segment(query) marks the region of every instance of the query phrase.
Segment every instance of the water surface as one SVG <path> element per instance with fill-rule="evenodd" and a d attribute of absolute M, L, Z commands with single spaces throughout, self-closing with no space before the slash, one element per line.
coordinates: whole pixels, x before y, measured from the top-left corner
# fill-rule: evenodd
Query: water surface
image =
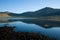
<path fill-rule="evenodd" d="M 15 27 L 14 31 L 19 32 L 31 32 L 40 33 L 48 36 L 52 38 L 57 38 L 55 39 L 60 40 L 60 24 L 59 26 L 60 22 L 50 21 L 45 21 L 47 20 L 43 21 L 35 19 L 10 19 L 8 20 L 4 20 L 7 22 L 0 22 L 0 27 L 6 25 L 7 23 L 7 26 L 15 26 Z M 47 29 L 44 25 L 46 24 L 51 25 L 53 26 L 48 26 Z M 56 25 L 55 26 L 55 24 L 56 24 Z"/>

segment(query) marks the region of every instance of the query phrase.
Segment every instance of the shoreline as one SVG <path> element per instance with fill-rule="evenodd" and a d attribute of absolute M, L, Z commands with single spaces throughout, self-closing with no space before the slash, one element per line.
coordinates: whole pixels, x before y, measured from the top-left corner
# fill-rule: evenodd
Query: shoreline
<path fill-rule="evenodd" d="M 9 40 L 56 40 L 53 38 L 54 39 L 47 37 L 49 36 L 47 36 L 40 34 L 33 33 L 25 32 L 17 32 L 13 31 L 14 29 L 14 27 L 3 26 L 5 27 L 0 27 L 0 39 L 2 40 L 6 40 L 4 39 Z M 3 36 L 3 37 L 2 38 L 2 36 Z"/>

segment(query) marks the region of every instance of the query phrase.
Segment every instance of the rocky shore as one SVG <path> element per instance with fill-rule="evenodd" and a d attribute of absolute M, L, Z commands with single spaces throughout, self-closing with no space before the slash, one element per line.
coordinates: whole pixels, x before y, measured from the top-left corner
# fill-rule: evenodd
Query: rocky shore
<path fill-rule="evenodd" d="M 47 36 L 40 34 L 35 33 L 23 32 L 17 32 L 13 31 L 14 29 L 14 27 L 3 26 L 5 27 L 0 27 L 0 40 L 56 40 L 51 38 L 50 38 Z"/>

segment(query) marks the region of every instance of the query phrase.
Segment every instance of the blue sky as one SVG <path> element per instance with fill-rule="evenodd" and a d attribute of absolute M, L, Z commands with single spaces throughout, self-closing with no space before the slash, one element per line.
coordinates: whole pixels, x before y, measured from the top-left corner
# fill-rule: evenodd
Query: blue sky
<path fill-rule="evenodd" d="M 20 13 L 28 11 L 35 11 L 45 7 L 60 8 L 60 0 L 0 0 L 0 11 L 7 11 L 16 13 Z"/>

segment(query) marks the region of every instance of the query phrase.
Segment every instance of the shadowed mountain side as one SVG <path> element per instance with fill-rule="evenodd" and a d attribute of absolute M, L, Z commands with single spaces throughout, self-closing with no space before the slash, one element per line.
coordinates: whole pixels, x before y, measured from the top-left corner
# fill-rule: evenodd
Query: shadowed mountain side
<path fill-rule="evenodd" d="M 45 8 L 32 12 L 25 12 L 19 15 L 22 15 L 20 16 L 31 17 L 38 17 L 36 18 L 42 17 L 53 16 L 57 16 L 58 15 L 59 17 L 60 13 L 60 9 L 56 9 L 48 7 L 45 7 Z M 53 15 L 52 16 L 52 14 L 53 14 Z"/>
<path fill-rule="evenodd" d="M 20 14 L 9 12 L 0 12 L 0 17 L 17 17 L 17 18 L 20 17 L 20 18 L 22 17 L 26 18 L 25 17 L 29 18 L 27 17 L 32 17 L 30 18 L 34 17 L 38 18 L 41 17 L 53 16 L 51 17 L 56 16 L 60 16 L 60 9 L 56 9 L 48 7 L 46 7 L 44 8 L 33 12 L 29 11 L 31 12 L 25 12 Z M 4 15 L 5 15 L 6 16 L 4 16 Z"/>

